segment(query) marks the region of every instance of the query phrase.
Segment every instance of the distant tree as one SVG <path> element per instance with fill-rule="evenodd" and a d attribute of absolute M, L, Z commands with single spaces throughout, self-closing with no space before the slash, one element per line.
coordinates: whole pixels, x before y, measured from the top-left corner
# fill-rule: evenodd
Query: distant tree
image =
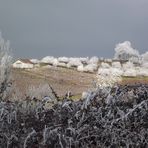
<path fill-rule="evenodd" d="M 2 36 L 1 31 L 0 34 L 0 100 L 5 99 L 7 95 L 8 90 L 9 92 L 10 82 L 10 76 L 11 68 L 12 60 L 12 56 L 10 47 L 10 43 L 9 41 L 5 41 Z"/>
<path fill-rule="evenodd" d="M 117 44 L 115 49 L 115 53 L 114 58 L 120 60 L 130 60 L 132 62 L 137 62 L 135 63 L 139 62 L 140 57 L 139 52 L 135 49 L 133 49 L 130 42 L 129 41 L 125 41 L 125 42 Z"/>
<path fill-rule="evenodd" d="M 143 54 L 142 55 L 142 61 L 144 62 L 148 62 L 148 51 Z"/>

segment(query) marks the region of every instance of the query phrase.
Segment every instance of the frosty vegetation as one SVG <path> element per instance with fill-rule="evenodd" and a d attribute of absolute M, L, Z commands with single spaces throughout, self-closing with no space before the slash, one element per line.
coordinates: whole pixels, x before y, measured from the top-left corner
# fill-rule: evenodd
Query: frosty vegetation
<path fill-rule="evenodd" d="M 26 96 L 20 101 L 9 101 L 14 99 L 7 95 L 7 89 L 9 85 L 11 62 L 12 58 L 9 53 L 10 48 L 8 43 L 4 41 L 2 37 L 0 39 L 0 48 L 1 52 L 0 61 L 0 72 L 1 76 L 0 87 L 0 148 L 103 148 L 112 148 L 116 147 L 131 148 L 144 148 L 148 147 L 148 85 L 139 84 L 131 85 L 122 86 L 115 83 L 120 80 L 122 74 L 128 69 L 132 69 L 134 66 L 132 61 L 126 62 L 122 66 L 120 62 L 116 62 L 109 64 L 110 60 L 107 60 L 101 63 L 101 64 L 98 70 L 95 66 L 99 62 L 97 57 L 90 58 L 68 58 L 64 57 L 59 58 L 49 57 L 43 58 L 42 62 L 53 64 L 57 65 L 63 63 L 67 66 L 72 67 L 78 67 L 82 69 L 91 66 L 98 71 L 97 79 L 99 80 L 93 89 L 87 92 L 77 101 L 72 100 L 68 94 L 60 100 L 53 89 L 49 84 L 36 87 L 31 86 L 28 91 Z M 147 58 L 147 53 L 142 56 L 143 61 Z M 145 68 L 145 62 L 142 61 L 143 67 L 138 68 Z M 127 42 L 126 45 L 131 46 Z M 31 60 L 35 62 L 37 60 Z M 135 73 L 137 69 L 135 68 Z"/>
<path fill-rule="evenodd" d="M 27 148 L 31 148 L 35 147 L 42 148 L 46 147 L 65 148 L 84 148 L 88 147 L 91 148 L 106 147 L 110 148 L 115 147 L 132 147 L 136 148 L 143 147 L 148 147 L 148 89 L 148 85 L 129 85 L 125 86 L 116 86 L 104 88 L 99 87 L 95 90 L 88 93 L 83 99 L 75 102 L 70 99 L 66 97 L 62 100 L 57 102 L 52 108 L 45 108 L 46 102 L 39 100 L 35 100 L 29 101 L 26 97 L 26 100 L 19 102 L 0 102 L 0 130 L 1 128 L 0 138 L 1 148 L 18 148 L 22 147 Z"/>
<path fill-rule="evenodd" d="M 6 98 L 9 90 L 9 86 L 11 85 L 10 80 L 10 72 L 12 71 L 10 71 L 12 63 L 12 58 L 10 46 L 9 41 L 5 41 L 2 36 L 0 32 L 0 98 L 1 100 Z"/>
<path fill-rule="evenodd" d="M 95 73 L 100 74 L 100 72 L 109 72 L 114 73 L 116 72 L 122 76 L 129 77 L 144 76 L 148 76 L 148 52 L 144 52 L 146 53 L 140 55 L 138 51 L 139 50 L 134 49 L 129 41 L 125 41 L 125 42 L 117 44 L 115 48 L 115 54 L 113 59 L 108 59 L 100 58 L 96 56 L 92 57 L 59 57 L 47 56 L 41 59 L 42 60 L 33 59 L 29 60 L 35 65 L 31 65 L 31 67 L 40 67 L 40 65 L 48 65 L 56 67 L 60 67 L 74 69 L 80 72 L 82 72 Z M 13 66 L 17 68 L 17 63 L 14 63 Z M 23 64 L 22 67 L 19 64 L 18 67 L 23 68 Z M 29 68 L 30 68 L 29 64 L 28 67 Z"/>

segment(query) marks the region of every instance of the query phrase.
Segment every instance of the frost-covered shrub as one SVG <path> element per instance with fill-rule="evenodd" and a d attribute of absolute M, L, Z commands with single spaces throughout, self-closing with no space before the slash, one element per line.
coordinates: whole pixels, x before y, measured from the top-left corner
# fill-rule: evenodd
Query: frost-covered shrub
<path fill-rule="evenodd" d="M 112 61 L 112 59 L 106 59 L 103 61 L 111 63 Z"/>
<path fill-rule="evenodd" d="M 87 64 L 89 60 L 89 58 L 87 57 L 81 57 L 79 58 L 80 60 L 83 64 Z"/>
<path fill-rule="evenodd" d="M 99 57 L 93 56 L 95 57 L 91 57 L 88 62 L 88 64 L 98 64 L 99 59 L 97 58 Z"/>
<path fill-rule="evenodd" d="M 147 68 L 141 67 L 140 67 L 136 68 L 137 77 L 138 76 L 148 76 L 148 66 Z"/>
<path fill-rule="evenodd" d="M 145 53 L 141 55 L 143 64 L 144 62 L 148 62 L 148 51 L 146 52 Z"/>
<path fill-rule="evenodd" d="M 101 147 L 105 148 L 122 147 L 132 147 L 137 148 L 141 147 L 143 148 L 148 147 L 148 130 L 147 126 L 148 120 L 147 116 L 148 114 L 148 85 L 136 84 L 138 85 L 128 85 L 124 86 L 118 85 L 111 87 L 105 88 L 99 87 L 94 90 L 83 93 L 83 97 L 81 100 L 75 101 L 66 98 L 56 103 L 52 108 L 48 108 L 44 109 L 43 106 L 42 101 L 36 102 L 35 107 L 32 106 L 32 101 L 12 102 L 0 102 L 0 142 L 2 148 L 9 147 L 29 148 L 42 147 L 56 148 L 60 147 L 67 148 L 83 148 L 90 147 L 96 148 Z M 43 99 L 46 101 L 49 99 L 45 98 Z"/>
<path fill-rule="evenodd" d="M 35 64 L 39 64 L 41 62 L 37 59 L 30 59 L 31 62 Z"/>
<path fill-rule="evenodd" d="M 131 62 L 127 62 L 122 65 L 124 71 L 125 70 L 134 69 L 135 68 L 133 63 Z"/>
<path fill-rule="evenodd" d="M 123 76 L 132 77 L 136 77 L 137 75 L 137 71 L 134 69 L 125 69 L 123 73 Z"/>
<path fill-rule="evenodd" d="M 59 62 L 57 58 L 54 58 L 53 63 L 52 62 L 53 66 L 57 67 L 55 66 L 58 66 Z"/>
<path fill-rule="evenodd" d="M 98 69 L 97 78 L 97 85 L 100 87 L 104 87 L 111 86 L 118 82 L 122 80 L 121 77 L 122 73 L 123 74 L 122 70 L 120 70 L 116 68 L 100 68 Z"/>
<path fill-rule="evenodd" d="M 84 72 L 84 65 L 80 65 L 77 67 L 77 71 L 82 72 Z"/>
<path fill-rule="evenodd" d="M 112 62 L 112 67 L 115 68 L 121 69 L 121 63 L 119 62 Z"/>
<path fill-rule="evenodd" d="M 102 62 L 100 66 L 102 68 L 110 68 L 110 65 L 108 63 Z"/>
<path fill-rule="evenodd" d="M 2 37 L 1 32 L 0 34 L 0 99 L 5 99 L 7 95 L 7 93 L 9 90 L 11 71 L 12 57 L 10 46 L 10 45 L 9 41 L 5 41 Z"/>
<path fill-rule="evenodd" d="M 136 49 L 132 48 L 131 43 L 129 41 L 125 41 L 125 42 L 117 44 L 115 49 L 115 53 L 114 57 L 115 59 L 124 60 L 130 60 L 130 58 L 132 62 L 138 62 L 140 57 L 139 53 Z"/>
<path fill-rule="evenodd" d="M 141 65 L 141 67 L 148 69 L 148 62 L 143 62 Z"/>
<path fill-rule="evenodd" d="M 42 63 L 49 64 L 53 64 L 54 63 L 54 59 L 56 59 L 52 56 L 47 56 L 43 58 L 40 62 Z"/>
<path fill-rule="evenodd" d="M 123 71 L 123 76 L 134 77 L 138 76 L 137 75 L 136 67 L 135 67 L 133 63 L 129 61 L 129 62 L 124 63 L 123 65 L 123 69 L 124 73 Z"/>
<path fill-rule="evenodd" d="M 58 62 L 57 66 L 62 67 L 67 67 L 67 64 L 65 63 Z"/>
<path fill-rule="evenodd" d="M 69 62 L 69 58 L 67 57 L 59 57 L 58 60 L 59 62 L 64 63 L 68 63 Z"/>
<path fill-rule="evenodd" d="M 67 66 L 68 68 L 73 67 L 77 67 L 81 65 L 82 65 L 82 63 L 80 59 L 78 58 L 70 58 L 68 63 Z"/>
<path fill-rule="evenodd" d="M 98 66 L 97 64 L 89 64 L 85 66 L 84 67 L 84 71 L 87 72 L 93 73 L 94 72 L 97 70 Z"/>

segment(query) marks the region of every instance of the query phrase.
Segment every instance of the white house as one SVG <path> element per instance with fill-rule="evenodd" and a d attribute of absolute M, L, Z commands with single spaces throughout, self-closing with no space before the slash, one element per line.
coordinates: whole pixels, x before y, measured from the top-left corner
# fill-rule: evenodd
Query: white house
<path fill-rule="evenodd" d="M 30 69 L 34 67 L 33 61 L 32 63 L 29 59 L 21 59 L 17 60 L 16 62 L 14 62 L 12 66 L 14 67 L 12 68 L 19 68 Z"/>

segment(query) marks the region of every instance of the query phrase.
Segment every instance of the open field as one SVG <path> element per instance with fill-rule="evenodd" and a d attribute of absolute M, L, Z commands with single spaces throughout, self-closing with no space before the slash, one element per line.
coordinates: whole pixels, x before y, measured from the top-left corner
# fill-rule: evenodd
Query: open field
<path fill-rule="evenodd" d="M 40 85 L 38 84 L 48 83 L 53 87 L 55 91 L 60 97 L 65 95 L 67 91 L 71 91 L 72 94 L 80 96 L 82 92 L 87 90 L 92 87 L 92 83 L 95 79 L 96 81 L 96 75 L 91 73 L 86 73 L 78 72 L 72 69 L 61 68 L 57 67 L 58 68 L 50 67 L 41 67 L 43 68 L 38 68 L 29 70 L 15 69 L 12 70 L 13 78 L 13 83 L 19 90 L 22 94 L 23 95 L 26 93 L 29 87 L 30 86 L 34 85 L 35 86 Z M 139 83 L 148 83 L 148 79 L 147 77 L 133 78 L 128 77 L 124 77 L 122 83 L 122 84 Z"/>
<path fill-rule="evenodd" d="M 63 96 L 65 95 L 67 91 L 71 91 L 72 94 L 78 95 L 87 90 L 92 86 L 92 82 L 95 78 L 95 74 L 83 73 L 75 71 L 76 70 L 61 68 L 37 68 L 39 69 L 25 70 L 17 69 L 13 69 L 13 80 L 16 87 L 19 88 L 20 92 L 21 92 L 24 94 L 27 90 L 29 86 L 33 85 L 37 86 L 37 85 L 45 83 L 49 83 L 53 88 L 58 95 L 59 96 Z"/>

